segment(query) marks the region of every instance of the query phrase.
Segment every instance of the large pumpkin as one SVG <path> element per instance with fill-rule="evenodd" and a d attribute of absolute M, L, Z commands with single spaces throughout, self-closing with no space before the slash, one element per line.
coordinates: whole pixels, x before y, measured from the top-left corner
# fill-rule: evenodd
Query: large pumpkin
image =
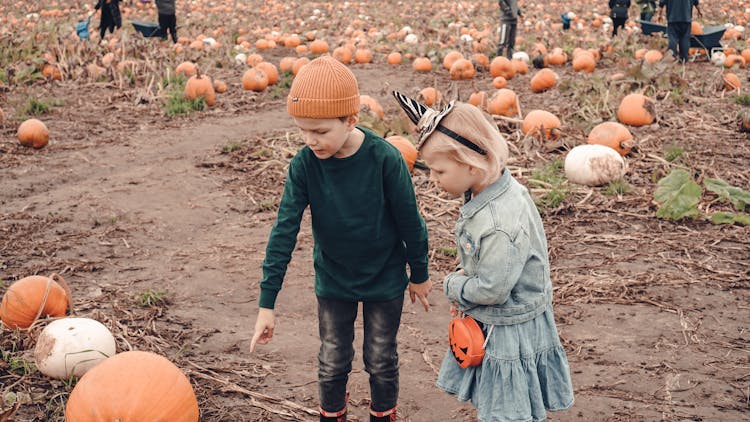
<path fill-rule="evenodd" d="M 40 372 L 50 377 L 60 379 L 67 379 L 72 376 L 80 377 L 106 358 L 115 355 L 116 351 L 115 339 L 109 329 L 95 319 L 69 317 L 59 319 L 49 323 L 38 337 L 34 351 L 35 363 Z"/>
<path fill-rule="evenodd" d="M 593 128 L 589 134 L 587 140 L 587 144 L 596 144 L 608 146 L 614 149 L 623 156 L 630 152 L 634 145 L 633 137 L 630 131 L 622 124 L 615 122 L 603 122 Z"/>
<path fill-rule="evenodd" d="M 590 186 L 596 186 L 612 182 L 623 177 L 627 169 L 626 163 L 622 156 L 613 149 L 603 145 L 579 145 L 570 150 L 566 156 L 564 164 L 564 171 L 566 176 L 570 182 Z"/>
<path fill-rule="evenodd" d="M 400 152 L 409 169 L 410 173 L 412 171 L 418 155 L 418 151 L 412 142 L 405 138 L 397 135 L 393 135 L 386 138 L 386 140 L 397 148 Z"/>
<path fill-rule="evenodd" d="M 214 105 L 215 101 L 215 91 L 210 77 L 199 74 L 190 77 L 187 82 L 184 89 L 184 97 L 189 100 L 194 100 L 198 98 L 203 98 L 205 102 L 209 107 Z"/>
<path fill-rule="evenodd" d="M 532 78 L 530 82 L 530 86 L 532 91 L 536 93 L 542 92 L 552 88 L 557 84 L 558 76 L 555 72 L 547 68 L 544 68 L 537 72 Z"/>
<path fill-rule="evenodd" d="M 58 317 L 65 316 L 69 301 L 69 296 L 67 292 L 67 286 L 63 278 L 56 274 L 50 278 L 42 276 L 29 276 L 17 281 L 11 285 L 5 293 L 0 304 L 0 319 L 6 327 L 13 329 L 30 327 L 35 321 L 37 317 L 45 317 L 49 316 Z M 62 285 L 58 284 L 54 279 L 58 279 Z"/>
<path fill-rule="evenodd" d="M 195 394 L 188 379 L 179 368 L 164 357 L 150 352 L 140 351 L 127 351 L 106 359 L 85 374 L 76 385 L 69 397 L 65 412 L 66 420 L 73 422 L 198 422 L 199 410 Z"/>
<path fill-rule="evenodd" d="M 41 148 L 47 145 L 49 141 L 49 132 L 46 126 L 41 120 L 31 118 L 25 121 L 18 127 L 17 136 L 20 144 L 24 146 L 36 148 Z"/>
<path fill-rule="evenodd" d="M 518 99 L 515 92 L 507 88 L 503 88 L 495 92 L 487 104 L 487 112 L 492 115 L 515 116 L 518 114 Z"/>
<path fill-rule="evenodd" d="M 553 114 L 544 110 L 533 110 L 527 114 L 522 123 L 522 132 L 526 135 L 530 135 L 542 140 L 557 140 L 561 135 L 560 127 L 562 126 L 561 121 Z"/>
<path fill-rule="evenodd" d="M 650 98 L 638 93 L 632 93 L 623 98 L 617 110 L 617 118 L 621 123 L 633 126 L 643 126 L 652 124 L 655 119 L 655 112 L 654 103 Z"/>

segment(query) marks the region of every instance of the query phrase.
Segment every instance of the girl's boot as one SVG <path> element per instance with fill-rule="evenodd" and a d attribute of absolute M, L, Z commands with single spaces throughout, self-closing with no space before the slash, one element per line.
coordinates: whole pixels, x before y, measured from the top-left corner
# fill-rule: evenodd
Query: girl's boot
<path fill-rule="evenodd" d="M 397 407 L 395 406 L 389 410 L 383 411 L 375 411 L 370 407 L 370 422 L 392 422 L 396 421 L 397 413 Z"/>

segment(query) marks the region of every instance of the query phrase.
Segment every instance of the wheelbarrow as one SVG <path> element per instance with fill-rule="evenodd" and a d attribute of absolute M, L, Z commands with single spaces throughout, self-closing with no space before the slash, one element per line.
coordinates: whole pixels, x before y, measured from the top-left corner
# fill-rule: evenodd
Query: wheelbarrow
<path fill-rule="evenodd" d="M 162 32 L 163 32 L 158 23 L 152 22 L 136 21 L 132 21 L 132 24 L 135 30 L 142 35 L 147 38 L 152 37 L 159 37 L 163 35 Z"/>
<path fill-rule="evenodd" d="M 90 24 L 91 19 L 91 15 L 89 15 L 86 21 L 79 21 L 76 25 L 76 33 L 80 40 L 86 40 L 90 38 L 90 33 L 88 28 Z"/>
<path fill-rule="evenodd" d="M 703 34 L 692 34 L 690 38 L 690 47 L 704 49 L 709 58 L 717 51 L 723 51 L 724 49 L 720 42 L 726 30 L 726 26 L 707 26 L 703 28 Z M 649 21 L 637 20 L 640 24 L 644 35 L 657 34 L 661 33 L 663 37 L 667 37 L 667 26 L 659 24 Z"/>

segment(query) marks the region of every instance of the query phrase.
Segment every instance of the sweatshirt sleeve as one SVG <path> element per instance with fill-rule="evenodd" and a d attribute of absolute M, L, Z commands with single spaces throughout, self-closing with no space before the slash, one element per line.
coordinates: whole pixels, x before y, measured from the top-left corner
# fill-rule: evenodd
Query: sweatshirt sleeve
<path fill-rule="evenodd" d="M 309 202 L 304 177 L 304 173 L 298 154 L 291 162 L 285 183 L 276 221 L 271 231 L 266 249 L 266 255 L 262 265 L 263 277 L 260 283 L 260 290 L 259 307 L 273 309 L 295 246 L 303 213 Z"/>
<path fill-rule="evenodd" d="M 466 275 L 461 271 L 455 272 L 446 276 L 443 287 L 445 295 L 452 301 L 458 303 L 463 310 L 469 309 L 479 305 L 492 305 L 505 303 L 520 277 L 530 251 L 519 249 L 516 243 L 512 242 L 507 233 L 495 231 L 482 238 L 479 247 L 480 254 L 479 261 L 476 266 L 477 270 L 475 274 Z"/>
<path fill-rule="evenodd" d="M 409 281 L 415 283 L 421 283 L 429 280 L 428 265 L 428 239 L 427 228 L 418 208 L 412 180 L 406 164 L 398 155 L 397 159 L 386 159 L 384 163 L 384 190 L 399 234 L 406 247 L 406 257 L 410 270 Z M 393 157 L 390 154 L 387 158 Z"/>

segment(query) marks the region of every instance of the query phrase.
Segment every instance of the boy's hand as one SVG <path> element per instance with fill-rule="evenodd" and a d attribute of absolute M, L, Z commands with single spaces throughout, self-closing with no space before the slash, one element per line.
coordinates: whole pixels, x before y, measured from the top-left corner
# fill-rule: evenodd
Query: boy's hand
<path fill-rule="evenodd" d="M 430 279 L 422 283 L 418 284 L 410 282 L 408 286 L 411 301 L 414 305 L 417 297 L 419 300 L 423 305 L 426 312 L 428 312 L 430 307 L 427 297 L 432 287 L 432 283 Z"/>
<path fill-rule="evenodd" d="M 258 314 L 255 325 L 255 329 L 250 347 L 250 352 L 253 353 L 255 349 L 256 344 L 265 344 L 269 343 L 273 336 L 275 325 L 275 315 L 273 309 L 260 308 Z"/>

